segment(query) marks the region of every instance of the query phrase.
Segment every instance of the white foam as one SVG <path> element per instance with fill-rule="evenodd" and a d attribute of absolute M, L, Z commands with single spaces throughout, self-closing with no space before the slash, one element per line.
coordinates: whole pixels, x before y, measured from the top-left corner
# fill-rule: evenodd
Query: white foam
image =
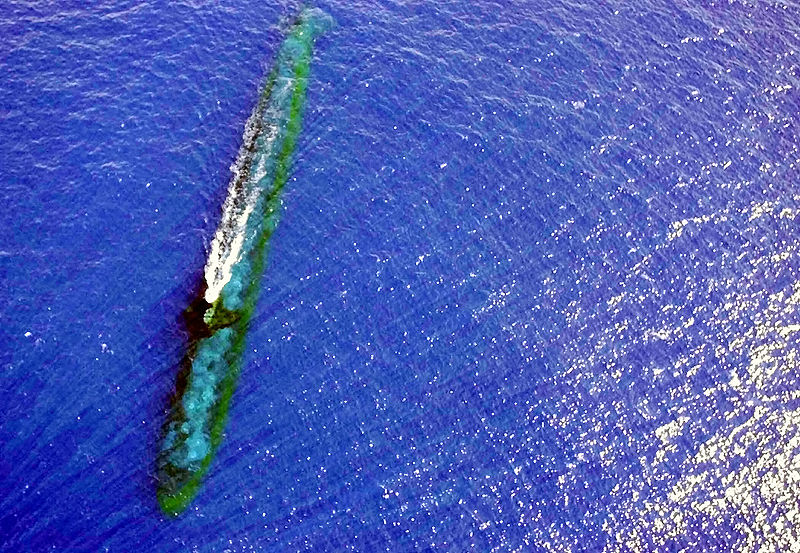
<path fill-rule="evenodd" d="M 211 251 L 205 269 L 205 276 L 207 287 L 205 298 L 208 303 L 213 303 L 219 296 L 223 288 L 230 280 L 233 268 L 242 256 L 242 249 L 246 235 L 247 223 L 256 203 L 260 192 L 256 188 L 245 191 L 232 186 L 223 208 L 223 218 L 211 244 Z"/>
<path fill-rule="evenodd" d="M 279 119 L 280 106 L 276 106 L 277 101 L 285 91 L 293 86 L 293 79 L 276 78 L 269 105 L 265 107 L 260 104 L 254 111 L 247 123 L 243 135 L 243 143 L 235 164 L 231 167 L 233 175 L 223 207 L 222 219 L 213 239 L 205 270 L 206 289 L 205 298 L 208 303 L 214 303 L 219 297 L 226 284 L 230 281 L 234 267 L 244 255 L 243 248 L 247 234 L 248 222 L 263 190 L 259 183 L 267 175 L 266 158 L 272 155 L 275 143 L 279 134 L 276 123 Z M 253 150 L 256 146 L 255 142 L 260 136 L 263 142 L 260 146 L 260 156 L 254 160 Z M 244 177 L 248 164 L 254 164 L 250 168 L 250 174 Z"/>

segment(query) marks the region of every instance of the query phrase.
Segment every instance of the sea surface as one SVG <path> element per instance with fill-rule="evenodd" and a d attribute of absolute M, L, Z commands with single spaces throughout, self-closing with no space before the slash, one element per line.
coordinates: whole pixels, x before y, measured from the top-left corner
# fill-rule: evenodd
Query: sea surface
<path fill-rule="evenodd" d="M 156 504 L 154 474 L 159 433 L 185 342 L 180 315 L 199 287 L 246 122 L 300 2 L 9 1 L 0 7 L 0 550 L 12 552 L 656 552 L 797 552 L 800 541 L 800 146 L 800 3 L 793 1 L 557 1 L 315 2 L 337 22 L 315 45 L 303 125 L 222 446 L 197 499 L 181 518 L 165 518 Z"/>

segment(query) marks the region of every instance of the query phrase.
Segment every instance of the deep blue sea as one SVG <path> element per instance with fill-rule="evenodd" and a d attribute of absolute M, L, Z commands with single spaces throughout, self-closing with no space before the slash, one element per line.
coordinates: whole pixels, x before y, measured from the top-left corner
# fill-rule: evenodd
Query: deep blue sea
<path fill-rule="evenodd" d="M 195 503 L 177 520 L 162 515 L 155 500 L 154 458 L 185 337 L 179 322 L 201 279 L 247 119 L 299 2 L 109 0 L 100 3 L 8 1 L 0 7 L 0 547 L 9 552 L 673 552 L 800 552 L 800 34 L 800 2 L 766 0 L 601 2 L 580 0 L 381 2 L 325 0 L 314 3 L 337 21 L 315 44 L 304 121 L 222 446 Z"/>

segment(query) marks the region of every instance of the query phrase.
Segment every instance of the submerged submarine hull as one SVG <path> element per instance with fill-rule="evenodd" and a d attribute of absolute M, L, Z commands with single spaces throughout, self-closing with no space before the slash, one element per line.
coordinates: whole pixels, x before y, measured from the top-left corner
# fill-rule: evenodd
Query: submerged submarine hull
<path fill-rule="evenodd" d="M 287 181 L 292 157 L 300 130 L 313 44 L 316 37 L 330 25 L 330 19 L 318 10 L 306 9 L 301 13 L 284 40 L 255 108 L 246 125 L 243 140 L 223 209 L 222 219 L 214 238 L 205 270 L 202 293 L 186 311 L 190 335 L 188 348 L 183 358 L 168 416 L 164 424 L 156 462 L 157 502 L 164 513 L 175 517 L 186 509 L 198 493 L 222 440 L 228 411 L 241 368 L 248 328 L 259 292 L 269 241 L 278 221 L 281 192 Z"/>

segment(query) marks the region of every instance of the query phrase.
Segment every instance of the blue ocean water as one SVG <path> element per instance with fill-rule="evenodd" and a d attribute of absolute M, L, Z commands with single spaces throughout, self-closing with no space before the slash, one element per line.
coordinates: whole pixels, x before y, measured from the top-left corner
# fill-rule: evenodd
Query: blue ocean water
<path fill-rule="evenodd" d="M 180 519 L 167 519 L 157 510 L 153 477 L 158 434 L 183 348 L 180 315 L 199 284 L 246 120 L 298 3 L 182 2 L 27 3 L 14 0 L 0 7 L 0 192 L 2 199 L 0 246 L 0 548 L 9 551 L 205 551 L 788 551 L 800 541 L 800 343 L 797 219 L 800 5 L 795 2 L 358 2 L 318 2 L 338 23 L 315 46 L 303 126 L 240 381 L 222 446 L 197 500 Z"/>

